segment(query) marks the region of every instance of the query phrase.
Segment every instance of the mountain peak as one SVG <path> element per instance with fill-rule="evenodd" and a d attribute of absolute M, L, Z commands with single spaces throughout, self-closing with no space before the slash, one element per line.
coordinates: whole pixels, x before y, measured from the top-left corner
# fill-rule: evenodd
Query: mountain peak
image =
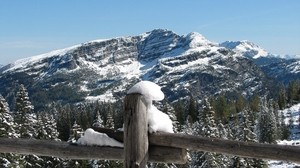
<path fill-rule="evenodd" d="M 220 44 L 220 46 L 230 49 L 231 49 L 237 53 L 237 54 L 241 54 L 245 56 L 250 58 L 255 59 L 262 57 L 265 57 L 270 55 L 269 53 L 259 46 L 255 44 L 254 43 L 247 40 L 244 40 L 240 41 L 226 41 Z"/>
<path fill-rule="evenodd" d="M 208 40 L 201 34 L 197 32 L 192 32 L 188 34 L 187 33 L 186 37 L 190 42 L 189 46 L 192 48 L 196 48 L 202 46 L 206 46 L 210 44 L 214 44 L 212 42 Z"/>
<path fill-rule="evenodd" d="M 144 34 L 148 35 L 152 34 L 150 35 L 162 35 L 166 36 L 172 34 L 177 34 L 175 32 L 168 29 L 154 29 L 154 30 L 147 32 L 143 34 L 144 36 Z"/>

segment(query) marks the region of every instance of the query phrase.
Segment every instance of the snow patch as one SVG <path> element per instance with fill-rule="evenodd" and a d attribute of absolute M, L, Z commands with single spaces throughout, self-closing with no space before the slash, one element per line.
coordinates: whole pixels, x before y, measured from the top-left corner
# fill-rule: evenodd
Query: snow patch
<path fill-rule="evenodd" d="M 86 99 L 87 101 L 94 102 L 98 101 L 103 102 L 116 102 L 116 100 L 113 95 L 111 91 L 108 91 L 108 92 L 101 95 L 95 96 L 87 96 Z"/>
<path fill-rule="evenodd" d="M 168 115 L 159 110 L 153 105 L 151 105 L 149 109 L 148 107 L 147 113 L 148 125 L 149 125 L 148 129 L 149 133 L 161 132 L 165 132 L 174 133 L 173 131 L 173 127 L 172 122 Z"/>
<path fill-rule="evenodd" d="M 193 33 L 188 33 L 190 34 L 186 35 L 186 38 L 190 40 L 189 47 L 192 48 L 196 48 L 202 46 L 206 46 L 210 44 L 212 44 L 212 43 L 199 33 L 197 32 L 191 32 Z"/>
<path fill-rule="evenodd" d="M 84 133 L 84 134 L 85 135 L 78 139 L 77 144 L 81 145 L 94 146 L 103 146 L 120 147 L 124 147 L 123 143 L 119 143 L 121 142 L 114 140 L 116 139 L 111 138 L 106 134 L 97 132 L 90 128 L 88 128 Z"/>
<path fill-rule="evenodd" d="M 43 54 L 31 57 L 18 60 L 12 64 L 10 68 L 4 71 L 5 72 L 6 72 L 18 69 L 24 68 L 35 63 L 40 61 L 46 58 L 48 58 L 60 55 L 64 55 L 69 52 L 81 46 L 79 45 L 76 45 L 63 49 L 56 50 Z"/>

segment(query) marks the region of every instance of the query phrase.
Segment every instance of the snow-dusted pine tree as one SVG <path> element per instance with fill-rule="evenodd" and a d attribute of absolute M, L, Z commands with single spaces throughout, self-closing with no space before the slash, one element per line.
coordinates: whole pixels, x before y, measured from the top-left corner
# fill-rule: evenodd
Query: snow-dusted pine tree
<path fill-rule="evenodd" d="M 12 114 L 10 111 L 8 104 L 1 94 L 0 95 L 0 137 L 15 137 L 14 122 Z"/>
<path fill-rule="evenodd" d="M 98 110 L 96 113 L 95 120 L 93 122 L 92 126 L 97 127 L 104 127 L 102 118 L 101 117 L 100 113 Z"/>
<path fill-rule="evenodd" d="M 77 121 L 75 121 L 70 131 L 70 134 L 68 142 L 72 143 L 76 143 L 76 142 L 83 134 L 83 130 L 80 125 L 75 122 Z"/>
<path fill-rule="evenodd" d="M 42 112 L 41 114 L 40 112 L 37 118 L 38 118 L 38 122 L 37 133 L 36 138 L 39 139 L 43 139 L 58 140 L 58 133 L 57 128 L 56 121 L 53 115 L 45 112 Z"/>
<path fill-rule="evenodd" d="M 70 131 L 69 139 L 68 142 L 71 143 L 76 143 L 76 142 L 83 134 L 83 130 L 79 124 L 78 125 L 76 121 L 74 121 L 74 123 Z M 69 161 L 65 161 L 66 168 L 67 167 L 81 168 L 85 168 L 89 167 L 88 164 L 89 164 L 88 161 L 84 160 L 67 160 Z"/>
<path fill-rule="evenodd" d="M 32 113 L 34 108 L 29 99 L 28 93 L 26 88 L 25 88 L 23 84 L 21 84 L 17 93 L 14 120 L 16 124 L 15 130 L 19 138 L 35 138 L 36 133 L 37 123 L 36 114 Z M 24 166 L 25 167 L 38 167 L 36 168 L 42 167 L 42 164 L 43 160 L 39 157 L 35 155 L 23 155 L 25 156 L 21 156 L 18 160 L 20 167 Z"/>
<path fill-rule="evenodd" d="M 205 137 L 214 138 L 219 137 L 219 132 L 217 126 L 215 122 L 215 113 L 207 98 L 205 99 L 204 100 L 203 111 L 199 112 L 198 116 L 199 120 L 193 125 L 194 135 L 205 136 Z M 191 166 L 194 167 L 219 167 L 222 165 L 221 160 L 221 155 L 215 154 L 216 153 L 198 152 L 192 152 L 191 155 Z"/>
<path fill-rule="evenodd" d="M 69 104 L 68 104 L 63 107 L 59 105 L 58 107 L 57 105 L 57 112 L 58 110 L 57 119 L 57 129 L 59 133 L 59 139 L 61 139 L 63 141 L 68 141 L 70 135 L 71 125 L 72 127 L 71 120 L 71 108 Z"/>
<path fill-rule="evenodd" d="M 109 106 L 107 113 L 106 122 L 106 128 L 112 128 L 113 129 L 114 128 L 114 124 L 113 113 L 112 108 Z"/>
<path fill-rule="evenodd" d="M 50 114 L 45 112 L 41 112 L 37 117 L 37 123 L 36 134 L 35 138 L 40 139 L 55 140 L 59 140 L 58 137 L 58 133 L 56 124 L 56 120 L 54 119 L 53 114 Z M 63 160 L 59 158 L 53 157 L 39 157 L 43 160 L 40 164 L 43 166 L 41 167 L 63 167 Z"/>
<path fill-rule="evenodd" d="M 25 87 L 21 84 L 18 93 L 17 91 L 16 103 L 16 107 L 15 111 L 14 120 L 17 125 L 17 126 L 15 129 L 17 133 L 18 133 L 20 138 L 29 138 L 34 137 L 35 133 L 35 127 L 37 122 L 36 117 L 36 115 L 32 113 L 34 108 L 29 99 L 28 93 Z"/>
<path fill-rule="evenodd" d="M 247 142 L 258 142 L 257 137 L 254 130 L 255 130 L 255 122 L 251 116 L 250 118 L 250 113 L 252 112 L 249 107 L 245 107 L 241 112 L 239 115 L 239 127 L 237 133 L 237 140 Z M 241 167 L 254 168 L 261 167 L 259 168 L 265 167 L 266 163 L 263 160 L 259 159 L 242 158 L 234 156 L 232 159 L 232 166 L 234 167 L 238 166 Z"/>
<path fill-rule="evenodd" d="M 168 115 L 172 121 L 173 129 L 174 132 L 177 132 L 178 130 L 177 125 L 178 127 L 179 123 L 176 116 L 174 108 L 166 101 L 164 101 L 163 104 L 163 109 L 162 111 Z"/>
<path fill-rule="evenodd" d="M 275 143 L 275 141 L 277 137 L 277 125 L 276 120 L 273 109 L 272 105 L 268 104 L 270 105 L 268 106 L 266 101 L 262 101 L 260 105 L 260 111 L 258 121 L 259 140 L 259 142 L 266 143 L 264 142 L 271 143 Z"/>
<path fill-rule="evenodd" d="M 13 117 L 11 113 L 8 105 L 6 101 L 2 96 L 0 93 L 0 137 L 10 138 L 14 138 L 16 137 L 14 128 L 14 124 Z M 7 154 L 2 153 L 4 154 L 0 154 L 0 167 L 6 168 L 7 167 L 14 167 L 18 165 L 14 165 L 17 158 L 14 154 L 5 153 Z"/>

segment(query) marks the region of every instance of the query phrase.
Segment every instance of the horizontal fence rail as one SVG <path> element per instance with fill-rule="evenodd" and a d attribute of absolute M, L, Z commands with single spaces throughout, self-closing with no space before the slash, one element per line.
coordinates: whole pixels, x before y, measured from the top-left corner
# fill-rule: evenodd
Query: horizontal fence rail
<path fill-rule="evenodd" d="M 236 141 L 220 139 L 195 136 L 191 135 L 181 134 L 166 133 L 158 132 L 160 133 L 150 134 L 149 137 L 149 144 L 152 145 L 164 146 L 180 148 L 187 149 L 194 151 L 203 151 L 219 153 L 243 157 L 253 158 L 257 158 L 271 160 L 275 160 L 288 161 L 300 163 L 300 147 L 298 146 L 283 145 L 269 144 L 265 144 L 249 142 Z M 101 132 L 106 133 L 110 136 L 122 142 L 123 140 L 123 132 L 114 131 L 110 129 L 93 127 L 95 130 Z"/>
<path fill-rule="evenodd" d="M 154 134 L 149 134 L 149 142 L 150 146 L 149 153 L 149 161 L 154 162 L 185 163 L 186 159 L 185 150 L 214 152 L 243 157 L 258 158 L 262 159 L 287 161 L 300 163 L 300 147 L 298 146 L 281 145 L 271 144 L 265 144 L 216 139 L 202 137 L 183 134 L 161 133 L 156 133 Z M 33 155 L 52 156 L 69 159 L 96 159 L 119 160 L 123 160 L 123 148 L 92 146 L 83 146 L 73 145 L 66 142 L 48 140 L 18 139 L 0 138 L 0 153 L 35 154 Z M 114 130 L 99 128 L 95 128 L 95 130 L 101 130 L 101 132 L 106 133 L 112 137 L 120 137 L 116 140 L 122 141 L 123 132 L 115 132 Z"/>
<path fill-rule="evenodd" d="M 49 140 L 23 139 L 0 138 L 0 153 L 11 153 L 29 155 L 29 154 L 41 156 L 52 156 L 66 159 L 87 160 L 93 159 L 98 160 L 124 160 L 124 149 L 116 147 L 92 146 L 85 146 L 70 144 L 66 142 Z M 173 163 L 182 164 L 186 162 L 186 150 L 179 148 L 168 147 L 160 146 L 156 146 L 150 145 L 149 154 L 149 161 L 159 163 Z"/>
<path fill-rule="evenodd" d="M 182 134 L 160 133 L 149 136 L 149 140 L 150 144 L 157 145 L 175 147 L 189 149 L 195 151 L 202 151 L 213 152 L 231 155 L 243 157 L 256 158 L 271 160 L 291 161 L 292 162 L 300 163 L 300 147 L 298 146 L 281 145 L 271 144 L 265 144 L 249 142 L 236 141 L 228 140 L 213 138 L 209 138 L 190 135 Z"/>

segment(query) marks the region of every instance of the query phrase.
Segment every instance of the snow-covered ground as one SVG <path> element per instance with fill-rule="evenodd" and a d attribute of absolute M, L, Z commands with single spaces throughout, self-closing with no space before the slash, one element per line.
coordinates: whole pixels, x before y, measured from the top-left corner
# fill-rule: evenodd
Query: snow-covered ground
<path fill-rule="evenodd" d="M 300 148 L 300 127 L 299 123 L 300 109 L 300 103 L 288 108 L 281 111 L 283 114 L 285 118 L 285 123 L 288 124 L 292 119 L 292 126 L 290 130 L 291 134 L 289 140 L 278 141 L 278 144 L 284 145 L 288 145 L 297 146 Z M 289 162 L 277 161 L 269 161 L 269 167 L 272 168 L 292 168 L 300 166 L 300 164 L 293 163 Z"/>

